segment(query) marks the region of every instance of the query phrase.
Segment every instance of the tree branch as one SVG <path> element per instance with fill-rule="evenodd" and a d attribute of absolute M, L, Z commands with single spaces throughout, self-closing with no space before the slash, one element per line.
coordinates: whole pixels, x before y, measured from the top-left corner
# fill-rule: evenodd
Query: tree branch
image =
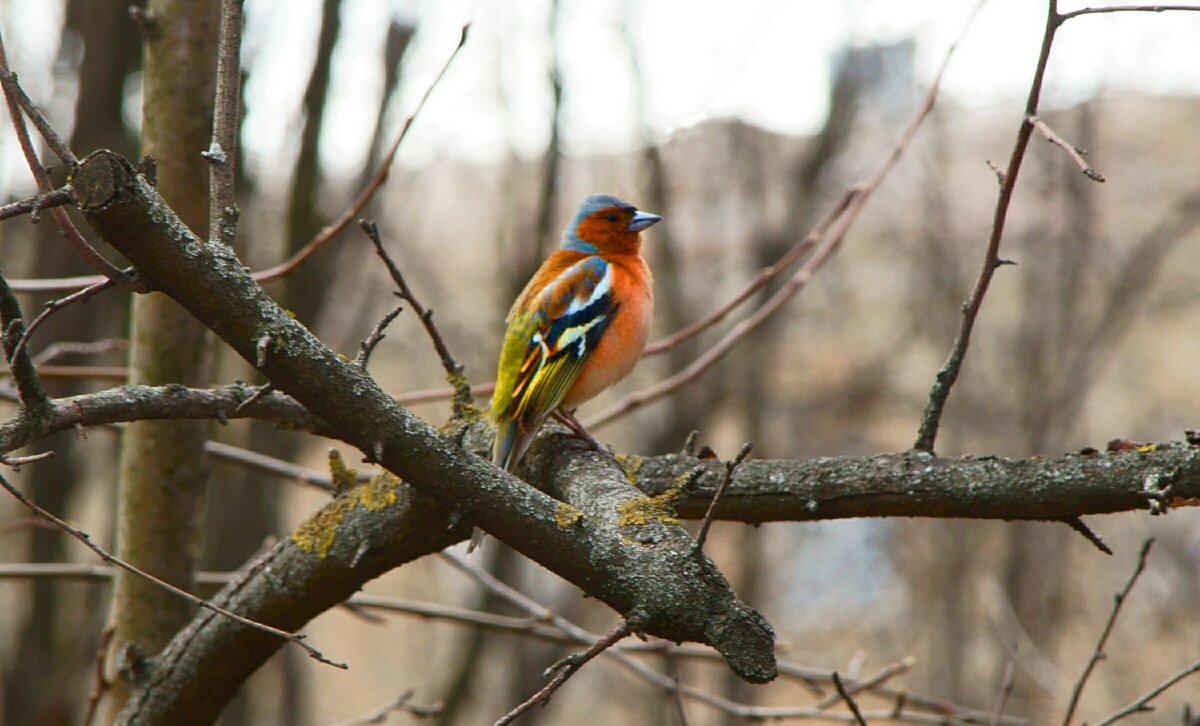
<path fill-rule="evenodd" d="M 478 525 L 625 615 L 636 612 L 646 633 L 677 641 L 687 640 L 713 644 L 742 678 L 759 683 L 775 677 L 772 629 L 763 618 L 738 600 L 710 560 L 691 556 L 691 537 L 671 519 L 657 517 L 624 519 L 618 513 L 647 501 L 606 456 L 553 457 L 554 446 L 541 447 L 552 454 L 532 457 L 558 476 L 549 478 L 557 501 L 470 454 L 398 405 L 358 366 L 332 352 L 266 295 L 230 250 L 203 244 L 122 157 L 102 150 L 84 160 L 72 181 L 83 213 L 95 230 L 134 263 L 139 271 L 219 335 L 272 382 L 325 421 L 343 438 L 420 490 L 457 507 L 466 521 Z M 372 485 L 362 485 L 358 498 L 341 497 L 308 521 L 314 536 L 294 535 L 299 551 L 314 561 L 329 550 L 328 539 L 342 540 L 334 513 L 368 495 Z M 389 519 L 397 496 L 385 492 L 365 503 Z M 365 583 L 352 556 L 345 577 Z M 630 525 L 644 546 L 630 544 Z"/>
<path fill-rule="evenodd" d="M 233 246 L 239 212 L 237 206 L 235 180 L 239 117 L 241 72 L 240 55 L 243 20 L 243 0 L 222 0 L 214 104 L 212 139 L 209 149 L 203 155 L 210 165 L 209 176 L 209 241 Z"/>

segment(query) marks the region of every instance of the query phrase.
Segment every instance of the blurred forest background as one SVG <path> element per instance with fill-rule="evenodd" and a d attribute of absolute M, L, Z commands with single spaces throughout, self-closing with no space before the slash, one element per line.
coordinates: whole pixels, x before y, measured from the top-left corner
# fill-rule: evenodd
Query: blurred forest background
<path fill-rule="evenodd" d="M 422 116 L 370 211 L 420 298 L 431 307 L 473 384 L 491 380 L 507 305 L 551 246 L 583 193 L 613 192 L 666 219 L 647 235 L 658 301 L 655 331 L 665 335 L 708 311 L 793 244 L 842 193 L 883 158 L 965 17 L 965 2 L 915 3 L 907 25 L 882 3 L 754 3 L 750 12 L 726 3 L 589 3 L 571 0 L 500 3 L 247 1 L 240 239 L 252 269 L 278 263 L 339 213 L 364 183 L 467 20 L 474 20 L 470 44 Z M 1002 255 L 1019 264 L 1000 270 L 944 422 L 939 454 L 1055 455 L 1119 438 L 1166 441 L 1198 425 L 1200 340 L 1200 86 L 1200 18 L 1103 16 L 1070 26 L 1051 64 L 1044 119 L 1089 156 L 1108 183 L 1091 183 L 1062 151 L 1035 138 L 1009 219 Z M 1196 657 L 1200 634 L 1200 518 L 1187 509 L 1155 521 L 1136 513 L 1090 520 L 1118 554 L 1108 559 L 1063 525 L 961 521 L 855 521 L 754 527 L 717 523 L 708 548 L 740 594 L 775 624 L 789 660 L 863 675 L 912 654 L 918 664 L 899 681 L 912 691 L 990 709 L 1011 658 L 1016 667 L 1009 713 L 1041 722 L 1062 711 L 1143 538 L 1158 537 L 1150 565 L 1085 696 L 1083 719 L 1109 714 Z M 1042 2 L 992 3 L 966 38 L 939 103 L 899 167 L 870 202 L 840 252 L 788 310 L 693 385 L 594 434 L 624 452 L 677 451 L 691 430 L 725 457 L 752 440 L 756 457 L 802 458 L 901 450 L 911 445 L 930 384 L 949 347 L 990 226 L 997 180 L 985 162 L 1006 159 L 1036 54 Z M 353 667 L 342 673 L 285 648 L 251 680 L 222 723 L 324 724 L 358 715 L 413 687 L 417 703 L 444 702 L 440 724 L 487 722 L 536 690 L 542 669 L 567 652 L 561 647 L 442 622 L 389 616 L 379 623 L 334 610 L 307 629 Z M 79 154 L 104 146 L 138 158 L 141 39 L 123 1 L 6 0 L 1 15 L 13 68 Z M 0 578 L 0 724 L 77 724 L 89 693 L 110 591 L 106 583 Z M 331 346 L 349 355 L 393 303 L 390 281 L 353 227 L 297 274 L 268 288 Z M 214 457 L 203 529 L 203 569 L 235 570 L 270 537 L 283 537 L 327 495 Z M 59 457 L 24 469 L 15 479 L 42 504 L 111 544 L 117 436 L 99 431 L 46 441 Z M 521 723 L 673 723 L 674 707 L 646 685 L 599 661 Z M 491 539 L 481 560 L 502 579 L 595 631 L 610 627 L 613 614 Z M 394 394 L 442 385 L 442 371 L 414 317 L 404 312 L 372 360 L 375 377 Z M 58 277 L 88 273 L 51 224 L 0 227 L 0 259 L 9 277 Z M 372 582 L 367 591 L 513 614 L 435 558 L 427 558 Z M 4 525 L 26 516 L 16 503 L 0 498 L 0 562 L 92 562 L 91 555 L 57 531 Z M 118 343 L 48 359 L 44 376 L 53 396 L 98 389 L 124 379 L 124 349 Z M 34 342 L 118 340 L 126 335 L 128 300 L 111 293 L 54 317 Z M 321 469 L 328 443 L 243 422 L 213 430 L 220 440 Z M 803 693 L 793 685 L 746 686 L 720 666 L 679 665 L 686 679 L 748 704 L 794 704 Z M 650 360 L 585 414 L 690 363 L 703 339 Z M 0 191 L 10 200 L 32 191 L 10 132 L 0 134 Z M 1146 722 L 1176 723 L 1185 703 L 1200 705 L 1195 682 L 1169 692 Z M 215 381 L 252 377 L 240 361 L 222 351 Z M 737 723 L 737 719 L 691 705 L 693 724 Z M 449 415 L 442 401 L 414 409 L 435 424 Z M 36 311 L 48 296 L 27 295 L 24 308 Z M 722 39 L 715 16 L 735 15 Z M 688 52 L 706 47 L 688 77 Z"/>

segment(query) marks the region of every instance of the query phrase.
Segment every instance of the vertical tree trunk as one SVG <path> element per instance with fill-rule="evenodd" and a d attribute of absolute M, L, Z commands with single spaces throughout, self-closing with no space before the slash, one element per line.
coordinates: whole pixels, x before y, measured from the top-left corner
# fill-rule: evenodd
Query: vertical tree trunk
<path fill-rule="evenodd" d="M 144 62 L 143 152 L 158 160 L 158 190 L 193 230 L 203 237 L 207 227 L 207 166 L 200 154 L 210 142 L 220 4 L 209 0 L 150 0 Z M 120 455 L 117 547 L 119 556 L 163 579 L 184 588 L 191 588 L 197 548 L 197 518 L 206 476 L 203 447 L 208 425 L 184 420 L 131 423 L 124 433 Z M 112 684 L 103 704 L 105 719 L 114 718 L 127 700 L 131 675 L 136 675 L 142 657 L 156 654 L 191 616 L 190 604 L 142 579 L 122 573 L 117 576 L 110 617 L 114 632 L 106 669 Z M 134 299 L 130 341 L 130 375 L 131 383 L 207 385 L 209 346 L 205 330 L 167 297 L 151 293 Z"/>

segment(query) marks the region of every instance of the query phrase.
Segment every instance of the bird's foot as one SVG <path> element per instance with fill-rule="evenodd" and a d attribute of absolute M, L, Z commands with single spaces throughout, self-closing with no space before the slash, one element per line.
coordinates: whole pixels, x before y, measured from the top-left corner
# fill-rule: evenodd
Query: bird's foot
<path fill-rule="evenodd" d="M 573 411 L 569 411 L 558 409 L 553 414 L 555 418 L 566 426 L 579 438 L 586 442 L 595 450 L 614 459 L 612 452 L 599 443 L 586 429 L 583 425 L 574 415 Z"/>

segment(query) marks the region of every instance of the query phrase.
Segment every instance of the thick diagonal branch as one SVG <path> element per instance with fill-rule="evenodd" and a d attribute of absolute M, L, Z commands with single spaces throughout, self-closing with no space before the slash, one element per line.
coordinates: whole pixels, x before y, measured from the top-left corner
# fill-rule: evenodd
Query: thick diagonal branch
<path fill-rule="evenodd" d="M 570 508 L 464 450 L 397 404 L 359 367 L 333 353 L 265 294 L 230 249 L 199 240 L 122 157 L 105 150 L 85 158 L 72 182 L 81 208 L 91 226 L 161 289 L 185 307 L 277 386 L 329 424 L 338 434 L 422 492 L 458 508 L 463 516 L 625 615 L 636 613 L 646 633 L 670 639 L 704 642 L 717 648 L 741 677 L 758 682 L 774 678 L 773 632 L 763 618 L 740 602 L 709 560 L 691 558 L 686 568 L 678 555 L 689 551 L 690 539 L 681 528 L 661 521 L 654 531 L 654 543 L 637 543 L 625 536 L 616 517 L 595 516 L 585 507 L 594 497 L 572 504 L 584 511 L 581 518 Z M 622 471 L 592 456 L 586 466 L 601 470 L 606 502 L 632 501 L 643 495 L 625 482 Z M 581 459 L 575 455 L 563 465 L 578 465 Z M 359 585 L 369 578 L 353 574 Z"/>

